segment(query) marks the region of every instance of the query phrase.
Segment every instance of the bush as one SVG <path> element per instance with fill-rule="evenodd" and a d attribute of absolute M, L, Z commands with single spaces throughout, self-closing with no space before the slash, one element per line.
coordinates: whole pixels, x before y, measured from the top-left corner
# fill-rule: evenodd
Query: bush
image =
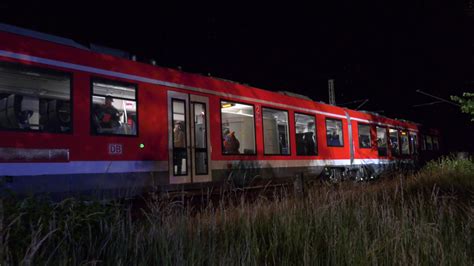
<path fill-rule="evenodd" d="M 445 189 L 450 188 L 455 188 L 458 190 L 474 189 L 474 161 L 470 159 L 458 159 L 453 156 L 447 156 L 428 162 L 423 169 L 416 174 L 412 183 L 415 186 L 421 186 L 428 187 L 431 185 L 435 184 Z"/>

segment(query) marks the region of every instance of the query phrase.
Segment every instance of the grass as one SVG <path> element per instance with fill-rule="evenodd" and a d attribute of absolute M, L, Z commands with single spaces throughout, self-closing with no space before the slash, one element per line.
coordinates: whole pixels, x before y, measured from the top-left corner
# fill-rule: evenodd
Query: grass
<path fill-rule="evenodd" d="M 137 216 L 137 209 L 125 204 L 105 204 L 68 199 L 58 203 L 32 198 L 19 201 L 4 199 L 0 205 L 0 265 L 34 265 L 38 264 L 63 265 L 292 265 L 354 265 L 407 264 L 474 265 L 474 165 L 473 161 L 445 158 L 432 162 L 411 177 L 397 176 L 369 183 L 318 184 L 308 189 L 304 199 L 295 197 L 286 189 L 278 189 L 261 195 L 251 202 L 243 195 L 233 198 L 227 197 L 199 207 L 172 200 L 167 201 L 150 199 Z"/>

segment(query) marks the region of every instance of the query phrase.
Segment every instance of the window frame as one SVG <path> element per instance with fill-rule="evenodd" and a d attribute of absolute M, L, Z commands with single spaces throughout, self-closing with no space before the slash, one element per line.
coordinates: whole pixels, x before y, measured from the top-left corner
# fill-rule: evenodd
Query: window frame
<path fill-rule="evenodd" d="M 182 176 L 186 176 L 190 175 L 189 168 L 191 168 L 191 172 L 193 169 L 188 165 L 192 164 L 190 157 L 193 155 L 189 153 L 190 156 L 188 156 L 188 127 L 186 119 L 187 111 L 187 101 L 183 99 L 179 98 L 171 98 L 171 109 L 172 123 L 174 123 L 174 117 L 173 119 L 174 113 L 174 101 L 183 103 L 185 120 L 184 138 L 185 142 L 184 148 L 177 148 L 180 149 L 184 149 L 186 156 L 186 172 L 183 174 L 175 174 L 174 169 L 172 170 L 173 176 L 177 177 Z M 176 147 L 174 145 L 174 139 L 175 133 L 173 129 L 174 129 L 174 125 L 171 125 L 172 129 L 172 139 L 170 140 L 172 143 L 171 147 L 173 156 L 175 155 L 175 151 Z M 174 164 L 173 162 L 173 167 L 174 168 Z M 172 159 L 174 160 L 174 156 Z"/>
<path fill-rule="evenodd" d="M 139 88 L 138 84 L 120 80 L 106 78 L 95 76 L 90 76 L 90 115 L 89 113 L 90 135 L 93 136 L 107 136 L 136 138 L 139 137 L 139 111 L 138 88 Z M 135 90 L 135 94 L 136 112 L 136 135 L 121 134 L 101 133 L 95 133 L 93 129 L 92 119 L 93 109 L 93 96 L 105 97 L 105 95 L 94 94 L 94 82 L 101 82 L 112 85 L 123 86 L 133 86 Z M 111 97 L 115 99 L 126 100 L 131 101 L 131 99 L 119 97 Z"/>
<path fill-rule="evenodd" d="M 344 120 L 335 118 L 329 117 L 325 117 L 325 121 L 326 141 L 327 147 L 334 147 L 338 148 L 340 147 L 344 147 L 345 143 L 344 136 L 344 126 L 343 121 Z M 327 136 L 328 136 L 328 131 L 327 124 L 328 120 L 339 121 L 341 122 L 341 128 L 342 140 L 342 144 L 340 145 L 329 145 L 328 140 L 329 140 Z"/>
<path fill-rule="evenodd" d="M 390 154 L 392 157 L 397 156 L 401 156 L 400 138 L 400 130 L 396 128 L 392 127 L 387 127 L 388 135 L 388 139 L 390 144 L 389 148 L 390 152 Z M 392 144 L 392 142 L 390 134 L 390 130 L 394 130 L 396 131 L 397 141 L 397 147 L 398 153 L 396 154 L 393 153 Z"/>
<path fill-rule="evenodd" d="M 426 150 L 429 151 L 433 151 L 434 149 L 433 150 L 433 145 L 432 136 L 430 135 L 425 135 L 426 146 Z M 430 143 L 431 147 L 429 149 L 428 146 L 428 136 L 430 139 Z"/>
<path fill-rule="evenodd" d="M 243 102 L 232 100 L 228 100 L 224 98 L 220 98 L 219 100 L 219 104 L 220 126 L 220 137 L 221 155 L 226 156 L 256 156 L 257 154 L 257 145 L 256 128 L 257 124 L 256 123 L 255 104 Z M 253 113 L 254 127 L 254 153 L 231 153 L 233 154 L 228 153 L 224 153 L 224 148 L 223 141 L 222 141 L 224 138 L 223 134 L 222 121 L 223 123 L 222 116 L 222 103 L 223 101 L 233 103 L 247 105 L 252 106 Z"/>
<path fill-rule="evenodd" d="M 399 143 L 400 149 L 399 149 L 401 157 L 402 156 L 410 156 L 411 154 L 411 150 L 410 145 L 411 147 L 410 141 L 410 137 L 409 132 L 406 128 L 405 130 L 401 129 L 400 131 L 399 129 Z M 409 152 L 405 153 L 403 151 L 402 141 L 401 140 L 404 135 L 401 133 L 405 133 L 406 138 L 407 138 L 408 147 L 408 151 Z"/>
<path fill-rule="evenodd" d="M 427 150 L 426 141 L 426 135 L 422 134 L 420 134 L 420 151 L 425 151 Z"/>
<path fill-rule="evenodd" d="M 315 146 L 316 144 L 315 150 L 316 154 L 312 155 L 306 154 L 307 155 L 302 154 L 298 154 L 297 149 L 296 151 L 296 155 L 299 156 L 318 156 L 319 154 L 319 140 L 317 134 L 318 130 L 317 129 L 317 119 L 316 115 L 312 114 L 305 113 L 301 112 L 293 112 L 294 114 L 293 118 L 294 120 L 294 125 L 295 131 L 294 129 L 295 141 L 295 148 L 296 146 L 296 115 L 303 115 L 307 116 L 312 117 L 314 118 L 315 126 L 315 139 L 316 141 Z"/>
<path fill-rule="evenodd" d="M 439 151 L 440 149 L 439 141 L 439 137 L 436 135 L 432 135 L 432 145 L 433 151 Z M 436 149 L 435 146 L 435 139 L 436 141 Z"/>
<path fill-rule="evenodd" d="M 419 140 L 418 133 L 414 131 L 410 131 L 409 129 L 408 133 L 409 139 L 410 151 L 410 155 L 415 155 L 419 153 L 417 145 L 418 147 L 419 143 L 418 145 Z M 414 136 L 415 137 L 415 141 L 412 141 L 412 137 Z"/>
<path fill-rule="evenodd" d="M 378 156 L 387 157 L 389 156 L 389 148 L 390 150 L 389 143 L 389 137 L 388 128 L 387 126 L 377 125 L 376 128 L 376 135 L 377 141 L 378 139 L 378 130 L 379 128 L 383 130 L 384 131 L 385 141 L 385 147 L 382 148 L 385 148 L 385 155 L 380 155 L 379 147 L 378 142 L 378 140 L 376 146 L 377 148 L 377 152 Z"/>
<path fill-rule="evenodd" d="M 264 156 L 290 156 L 292 155 L 291 148 L 291 139 L 290 118 L 290 114 L 289 110 L 282 109 L 265 106 L 261 105 L 261 111 L 262 131 L 262 138 L 263 150 Z M 273 110 L 286 112 L 287 113 L 288 123 L 288 149 L 289 153 L 287 154 L 277 153 L 273 154 L 267 153 L 265 151 L 265 132 L 263 120 L 263 115 L 264 109 L 268 109 Z"/>
<path fill-rule="evenodd" d="M 372 139 L 371 132 L 372 128 L 371 124 L 358 122 L 357 128 L 358 130 L 358 139 L 359 149 L 372 149 Z M 360 126 L 368 126 L 369 128 L 369 147 L 363 147 L 361 146 L 360 135 Z"/>
<path fill-rule="evenodd" d="M 42 130 L 27 129 L 9 128 L 0 128 L 0 132 L 20 132 L 42 134 L 54 134 L 69 135 L 73 135 L 74 131 L 74 100 L 73 96 L 74 88 L 74 72 L 65 71 L 52 67 L 46 67 L 42 66 L 25 64 L 22 62 L 0 61 L 0 66 L 5 65 L 15 66 L 19 66 L 28 69 L 30 69 L 47 74 L 62 74 L 69 77 L 69 93 L 70 95 L 69 100 L 71 105 L 70 109 L 71 125 L 70 123 L 71 130 L 64 132 L 53 132 Z"/>
<path fill-rule="evenodd" d="M 209 129 L 207 123 L 208 116 L 206 103 L 197 101 L 193 102 L 190 102 L 190 104 L 193 108 L 193 113 L 195 116 L 195 104 L 199 104 L 203 106 L 205 111 L 205 117 L 204 122 L 206 135 L 204 139 L 205 139 L 206 148 L 197 148 L 196 145 L 197 141 L 196 140 L 196 131 L 192 132 L 194 136 L 194 159 L 196 161 L 198 151 L 196 150 L 201 149 L 205 149 L 206 151 L 206 157 L 205 159 L 207 160 L 209 156 L 209 147 L 208 138 L 207 138 L 210 132 L 208 132 Z M 209 175 L 210 162 L 207 162 L 206 168 L 206 172 L 204 173 L 197 173 L 196 164 L 193 165 L 194 169 L 193 169 L 196 176 L 203 176 Z M 194 130 L 196 129 L 195 120 L 194 122 L 195 117 L 191 117 L 192 121 Z"/>

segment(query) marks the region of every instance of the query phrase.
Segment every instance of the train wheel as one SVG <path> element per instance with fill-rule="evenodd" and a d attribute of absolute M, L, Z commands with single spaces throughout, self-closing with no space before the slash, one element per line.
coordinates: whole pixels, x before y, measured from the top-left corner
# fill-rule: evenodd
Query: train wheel
<path fill-rule="evenodd" d="M 330 182 L 335 183 L 341 182 L 344 178 L 344 173 L 343 169 L 337 168 L 329 168 L 328 174 L 327 178 Z"/>

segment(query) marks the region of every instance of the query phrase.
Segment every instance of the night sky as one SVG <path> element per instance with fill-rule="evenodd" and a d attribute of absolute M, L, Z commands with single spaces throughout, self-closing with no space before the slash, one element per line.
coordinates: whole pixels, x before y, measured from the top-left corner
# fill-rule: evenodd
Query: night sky
<path fill-rule="evenodd" d="M 140 60 L 155 59 L 158 65 L 228 79 L 272 91 L 285 90 L 306 95 L 317 101 L 328 101 L 327 79 L 335 79 L 336 101 L 340 104 L 362 99 L 370 99 L 361 110 L 375 111 L 390 117 L 407 119 L 438 128 L 442 131 L 445 148 L 451 151 L 469 149 L 474 152 L 474 123 L 455 106 L 443 103 L 419 107 L 413 105 L 437 101 L 415 91 L 420 90 L 447 99 L 451 96 L 474 90 L 474 0 L 450 1 L 414 1 L 331 1 L 311 5 L 239 5 L 240 1 L 228 2 L 219 6 L 190 5 L 183 2 L 172 6 L 168 4 L 141 5 L 130 2 L 106 6 L 68 3 L 61 6 L 45 6 L 39 1 L 26 7 L 14 4 L 0 3 L 0 22 L 14 25 L 73 39 L 83 44 L 94 43 L 124 50 L 137 55 Z M 355 109 L 361 102 L 344 106 Z"/>

